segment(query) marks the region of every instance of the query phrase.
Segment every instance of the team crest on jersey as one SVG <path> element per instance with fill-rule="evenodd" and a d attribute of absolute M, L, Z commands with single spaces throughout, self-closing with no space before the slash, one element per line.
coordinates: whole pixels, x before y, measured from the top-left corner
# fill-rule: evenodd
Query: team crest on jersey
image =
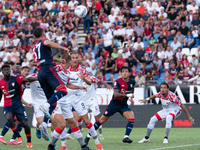
<path fill-rule="evenodd" d="M 13 86 L 15 86 L 15 83 L 10 84 Z"/>
<path fill-rule="evenodd" d="M 167 104 L 170 104 L 170 102 L 167 102 Z"/>
<path fill-rule="evenodd" d="M 4 88 L 4 86 L 0 87 L 3 88 Z"/>
<path fill-rule="evenodd" d="M 57 112 L 58 108 L 58 107 L 56 107 L 55 109 Z"/>
<path fill-rule="evenodd" d="M 131 89 L 133 85 L 131 83 L 130 85 Z"/>

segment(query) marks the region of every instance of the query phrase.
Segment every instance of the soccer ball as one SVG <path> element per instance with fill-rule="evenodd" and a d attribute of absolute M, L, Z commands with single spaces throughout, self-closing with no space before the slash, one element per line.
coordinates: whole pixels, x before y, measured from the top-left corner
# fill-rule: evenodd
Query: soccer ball
<path fill-rule="evenodd" d="M 74 11 L 75 15 L 80 18 L 84 18 L 87 14 L 87 8 L 85 7 L 86 6 L 80 5 L 76 7 Z"/>

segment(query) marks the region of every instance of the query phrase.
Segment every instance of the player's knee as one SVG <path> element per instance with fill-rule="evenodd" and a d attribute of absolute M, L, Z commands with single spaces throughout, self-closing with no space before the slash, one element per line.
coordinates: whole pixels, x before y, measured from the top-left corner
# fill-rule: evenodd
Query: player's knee
<path fill-rule="evenodd" d="M 27 121 L 21 121 L 21 123 L 25 129 L 26 129 L 30 128 Z"/>
<path fill-rule="evenodd" d="M 14 122 L 12 118 L 7 118 L 8 123 L 11 127 L 14 126 Z"/>
<path fill-rule="evenodd" d="M 61 91 L 65 93 L 66 94 L 68 94 L 67 89 L 65 85 L 61 85 L 57 87 L 56 90 L 57 91 Z"/>
<path fill-rule="evenodd" d="M 63 123 L 59 123 L 58 126 L 61 130 L 65 130 L 64 129 L 66 126 L 66 122 L 61 122 Z"/>
<path fill-rule="evenodd" d="M 150 123 L 153 124 L 154 124 L 159 120 L 155 117 L 157 116 L 153 116 L 152 118 L 151 116 Z"/>

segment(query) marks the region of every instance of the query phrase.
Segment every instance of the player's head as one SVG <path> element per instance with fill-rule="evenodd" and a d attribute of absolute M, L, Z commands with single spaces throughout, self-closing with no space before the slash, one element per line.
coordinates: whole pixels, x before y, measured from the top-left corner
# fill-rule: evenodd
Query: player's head
<path fill-rule="evenodd" d="M 161 83 L 160 88 L 160 92 L 163 94 L 161 95 L 166 95 L 169 90 L 169 86 L 166 82 L 162 82 L 164 83 Z"/>
<path fill-rule="evenodd" d="M 72 67 L 77 67 L 78 63 L 79 63 L 79 59 L 78 52 L 76 51 L 72 51 L 70 54 L 72 63 Z"/>
<path fill-rule="evenodd" d="M 129 78 L 130 74 L 130 69 L 127 67 L 124 66 L 121 68 L 122 78 L 125 79 Z"/>
<path fill-rule="evenodd" d="M 23 66 L 25 67 L 22 67 L 21 71 L 21 75 L 24 77 L 28 76 L 29 74 L 30 68 L 27 66 Z"/>
<path fill-rule="evenodd" d="M 44 36 L 44 32 L 42 28 L 38 27 L 34 30 L 34 35 L 36 39 L 42 38 Z"/>
<path fill-rule="evenodd" d="M 6 64 L 2 66 L 1 69 L 4 76 L 5 77 L 9 77 L 11 72 L 10 67 L 10 66 Z"/>
<path fill-rule="evenodd" d="M 67 63 L 61 65 L 66 65 L 66 69 L 67 67 L 68 69 L 71 64 L 71 56 L 67 54 L 65 54 L 62 56 L 62 60 L 63 58 L 66 62 Z"/>

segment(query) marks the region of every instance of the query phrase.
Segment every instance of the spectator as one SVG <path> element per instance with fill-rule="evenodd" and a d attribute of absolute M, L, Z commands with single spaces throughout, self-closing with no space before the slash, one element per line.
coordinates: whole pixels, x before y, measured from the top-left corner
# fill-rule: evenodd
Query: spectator
<path fill-rule="evenodd" d="M 104 48 L 108 51 L 110 52 L 108 53 L 112 53 L 112 49 L 114 45 L 114 43 L 113 36 L 107 31 L 109 30 L 104 29 L 104 38 L 103 36 L 104 44 Z"/>
<path fill-rule="evenodd" d="M 145 59 L 144 55 L 145 53 L 142 49 L 140 45 L 139 45 L 137 49 L 134 53 L 133 58 L 137 61 L 138 65 L 140 62 L 144 62 Z"/>
<path fill-rule="evenodd" d="M 171 62 L 171 66 L 169 70 L 171 75 L 174 77 L 175 76 L 178 74 L 178 69 L 176 68 L 176 64 L 173 62 Z"/>
<path fill-rule="evenodd" d="M 125 33 L 125 29 L 122 28 L 122 23 L 121 25 L 120 23 L 119 28 L 118 30 L 115 30 L 114 34 L 117 39 L 121 40 L 122 44 L 124 41 Z"/>
<path fill-rule="evenodd" d="M 188 80 L 192 78 L 192 77 L 189 73 L 188 75 L 188 70 L 186 68 L 184 71 L 184 75 L 182 76 L 183 84 L 188 84 Z"/>
<path fill-rule="evenodd" d="M 89 67 L 92 67 L 93 64 L 96 63 L 96 60 L 92 58 L 92 55 L 90 54 L 88 54 L 88 59 L 86 61 L 89 65 Z"/>
<path fill-rule="evenodd" d="M 53 4 L 52 7 L 49 12 L 51 13 L 49 14 L 53 16 L 56 15 L 57 16 L 59 12 L 57 8 L 56 10 L 55 4 Z"/>
<path fill-rule="evenodd" d="M 125 36 L 126 38 L 124 39 L 130 39 L 132 34 L 134 30 L 132 29 L 131 24 L 128 24 L 127 29 L 125 31 Z"/>
<path fill-rule="evenodd" d="M 198 26 L 200 24 L 200 20 L 198 18 L 196 14 L 194 14 L 194 18 L 192 22 L 193 27 L 194 26 Z"/>
<path fill-rule="evenodd" d="M 144 44 L 145 43 L 141 42 L 141 38 L 137 38 L 137 42 L 134 43 L 133 49 L 136 50 L 137 50 L 139 46 L 143 49 L 144 49 Z"/>
<path fill-rule="evenodd" d="M 196 55 L 192 55 L 192 59 L 190 63 L 191 63 L 194 68 L 197 68 L 198 62 L 198 58 L 197 60 Z"/>
<path fill-rule="evenodd" d="M 77 39 L 79 37 L 77 31 L 77 27 L 74 27 L 70 33 L 69 32 L 69 37 L 70 39 L 73 34 L 76 35 Z"/>
<path fill-rule="evenodd" d="M 185 22 L 182 22 L 182 24 L 180 28 L 179 29 L 182 35 L 183 34 L 185 37 L 188 33 L 189 29 L 186 25 Z"/>
<path fill-rule="evenodd" d="M 87 69 L 87 71 L 93 75 L 94 76 L 95 76 L 97 71 L 96 67 L 96 63 L 95 62 L 92 66 Z"/>
<path fill-rule="evenodd" d="M 29 62 L 26 57 L 23 59 L 22 66 L 22 67 L 30 65 L 29 64 Z"/>
<path fill-rule="evenodd" d="M 47 9 L 45 4 L 43 4 L 42 7 L 41 11 L 40 9 L 41 15 L 43 18 L 46 18 L 49 12 L 48 13 L 48 9 Z M 51 8 L 50 7 L 50 9 L 51 9 Z"/>
<path fill-rule="evenodd" d="M 136 84 L 135 85 L 140 87 L 140 86 L 144 85 L 145 81 L 145 77 L 143 75 L 142 77 L 141 71 L 138 71 L 137 76 L 136 75 L 135 80 Z"/>
<path fill-rule="evenodd" d="M 173 41 L 170 46 L 171 46 L 171 47 L 174 53 L 178 48 L 179 47 L 181 47 L 181 43 L 179 42 L 177 37 L 174 37 Z"/>
<path fill-rule="evenodd" d="M 113 86 L 114 81 L 115 83 L 114 75 L 112 74 L 111 73 L 110 78 L 108 81 L 110 81 L 107 83 L 111 86 Z"/>
<path fill-rule="evenodd" d="M 92 50 L 93 48 L 94 42 L 95 42 L 93 37 L 92 37 L 91 33 L 87 33 L 87 37 L 85 39 L 85 44 L 83 45 L 83 49 L 84 51 L 88 49 L 90 47 Z"/>
<path fill-rule="evenodd" d="M 106 81 L 106 79 L 102 72 L 100 72 L 98 79 L 104 81 Z M 99 87 L 102 88 L 105 86 L 102 84 L 98 84 Z"/>
<path fill-rule="evenodd" d="M 122 57 L 122 54 L 119 54 L 119 57 L 116 59 L 115 72 L 119 72 L 119 70 L 123 67 L 123 63 L 124 64 L 126 60 Z"/>
<path fill-rule="evenodd" d="M 146 64 L 147 63 L 142 63 L 141 65 L 141 69 L 140 70 L 142 75 L 146 75 L 148 70 L 147 71 Z"/>
<path fill-rule="evenodd" d="M 45 0 L 47 1 L 43 3 L 48 10 L 49 12 L 52 8 L 53 4 L 54 3 L 50 1 L 52 0 Z"/>
<path fill-rule="evenodd" d="M 120 10 L 117 16 L 118 19 L 121 23 L 123 20 L 124 16 L 121 10 Z"/>
<path fill-rule="evenodd" d="M 111 55 L 112 59 L 116 60 L 119 56 L 118 49 L 117 48 L 113 48 L 113 53 Z"/>
<path fill-rule="evenodd" d="M 102 23 L 107 16 L 107 14 L 103 12 L 105 11 L 102 9 L 101 8 L 100 13 L 98 17 Z"/>
<path fill-rule="evenodd" d="M 158 15 L 158 19 L 161 19 L 159 20 L 164 21 L 167 17 L 168 16 L 167 13 L 165 13 L 163 8 L 161 8 L 161 10 L 159 14 Z"/>
<path fill-rule="evenodd" d="M 32 27 L 30 24 L 28 27 L 28 31 L 27 29 L 26 34 L 27 41 L 29 41 L 30 42 L 33 38 L 34 37 Z"/>
<path fill-rule="evenodd" d="M 197 70 L 196 69 L 196 74 L 200 74 L 200 63 L 198 63 Z"/>
<path fill-rule="evenodd" d="M 142 39 L 144 32 L 144 27 L 143 27 L 141 22 L 139 20 L 137 24 L 139 25 L 135 27 L 135 31 L 136 31 L 138 36 Z"/>
<path fill-rule="evenodd" d="M 178 68 L 178 75 L 179 79 L 182 79 L 182 77 L 184 74 L 185 67 L 184 67 L 183 63 L 180 63 L 180 64 Z"/>
<path fill-rule="evenodd" d="M 153 62 L 155 65 L 157 69 L 156 72 L 156 74 L 160 73 L 160 72 L 162 68 L 161 69 L 162 65 L 162 61 L 157 57 L 159 56 L 154 56 L 154 58 Z"/>
<path fill-rule="evenodd" d="M 188 74 L 192 76 L 195 74 L 195 69 L 192 64 L 193 63 L 189 63 L 187 70 L 188 70 Z"/>
<path fill-rule="evenodd" d="M 97 0 L 95 3 L 95 14 L 97 17 L 100 13 L 100 11 L 102 6 L 101 2 L 98 1 L 100 0 Z"/>
<path fill-rule="evenodd" d="M 115 21 L 116 16 L 118 13 L 115 15 L 113 10 L 111 10 L 111 14 L 109 16 L 108 14 L 108 18 L 110 22 L 110 23 L 114 23 Z"/>
<path fill-rule="evenodd" d="M 163 43 L 163 40 L 167 38 L 163 36 L 163 32 L 161 31 L 160 30 L 160 35 L 157 40 L 157 41 L 159 44 Z"/>
<path fill-rule="evenodd" d="M 129 56 L 127 60 L 126 58 L 126 62 L 128 63 L 128 66 L 131 70 L 132 67 L 137 65 L 137 61 L 136 63 L 135 58 L 134 60 L 132 56 Z"/>
<path fill-rule="evenodd" d="M 73 34 L 70 40 L 72 44 L 72 49 L 74 50 L 78 50 L 78 41 L 76 35 Z"/>
<path fill-rule="evenodd" d="M 165 72 L 168 71 L 169 71 L 170 67 L 169 59 L 167 58 L 166 57 L 164 64 L 163 65 Z"/>
<path fill-rule="evenodd" d="M 129 52 L 126 48 L 126 47 L 123 48 L 122 57 L 127 60 L 129 56 L 131 56 L 130 50 Z"/>
<path fill-rule="evenodd" d="M 195 45 L 194 38 L 191 34 L 191 31 L 188 31 L 187 35 L 185 36 L 184 43 L 184 47 L 192 49 L 191 48 Z"/>
<path fill-rule="evenodd" d="M 189 60 L 188 62 L 187 55 L 185 54 L 183 54 L 182 59 L 180 62 L 183 63 L 184 67 L 187 68 L 188 66 Z"/>
<path fill-rule="evenodd" d="M 113 2 L 111 10 L 111 15 L 113 10 L 113 15 L 116 16 L 117 16 L 120 10 L 118 6 L 117 7 L 115 2 L 114 4 Z M 111 21 L 110 18 L 109 20 Z"/>
<path fill-rule="evenodd" d="M 193 14 L 191 15 L 192 19 L 190 19 L 190 15 L 188 16 L 186 16 L 186 22 L 185 20 L 186 25 L 190 30 L 191 26 L 191 23 L 193 18 Z"/>
<path fill-rule="evenodd" d="M 167 57 L 170 61 L 171 60 L 174 53 L 172 51 L 170 46 L 168 46 L 166 50 L 164 56 L 165 54 L 165 60 Z"/>
<path fill-rule="evenodd" d="M 177 32 L 177 33 L 175 37 L 178 39 L 176 40 L 182 44 L 184 43 L 184 38 L 185 38 L 183 34 L 182 35 L 180 30 L 178 31 Z"/>
<path fill-rule="evenodd" d="M 14 65 L 14 64 L 11 59 L 11 56 L 8 56 L 7 59 L 8 60 L 4 63 L 12 66 Z"/>
<path fill-rule="evenodd" d="M 166 83 L 171 84 L 173 83 L 172 78 L 173 80 L 172 74 L 171 76 L 170 71 L 166 71 L 166 75 L 165 78 L 164 78 Z"/>
<path fill-rule="evenodd" d="M 84 33 L 86 33 L 86 27 L 88 31 L 89 34 L 90 32 L 90 24 L 92 20 L 92 18 L 91 20 L 92 14 L 88 6 L 87 9 L 87 14 L 85 18 L 83 19 L 84 27 Z"/>
<path fill-rule="evenodd" d="M 148 85 L 150 84 L 154 84 L 153 80 L 154 78 L 151 74 L 150 70 L 149 72 L 148 70 L 145 78 L 146 82 L 144 83 Z"/>
<path fill-rule="evenodd" d="M 28 61 L 34 60 L 33 59 L 33 50 L 34 49 L 30 48 L 28 53 L 26 53 L 26 57 Z"/>
<path fill-rule="evenodd" d="M 111 59 L 110 55 L 109 57 L 106 58 L 105 69 L 105 73 L 110 73 L 114 74 L 115 70 L 114 71 L 115 67 L 115 61 Z"/>
<path fill-rule="evenodd" d="M 35 21 L 37 20 L 34 18 L 33 17 L 32 22 L 30 25 L 31 25 L 33 30 L 37 29 L 35 28 L 38 27 L 39 27 L 39 23 Z M 46 0 L 49 1 L 51 0 Z"/>
<path fill-rule="evenodd" d="M 12 50 L 10 57 L 11 55 L 11 61 L 14 62 L 16 61 L 17 57 L 19 57 L 20 53 L 19 55 L 19 52 L 17 52 L 16 48 L 13 48 L 13 52 Z"/>
<path fill-rule="evenodd" d="M 89 46 L 88 51 L 86 54 L 87 58 L 89 54 L 92 56 L 92 59 L 96 58 L 95 57 L 94 51 L 93 53 L 92 50 Z"/>

